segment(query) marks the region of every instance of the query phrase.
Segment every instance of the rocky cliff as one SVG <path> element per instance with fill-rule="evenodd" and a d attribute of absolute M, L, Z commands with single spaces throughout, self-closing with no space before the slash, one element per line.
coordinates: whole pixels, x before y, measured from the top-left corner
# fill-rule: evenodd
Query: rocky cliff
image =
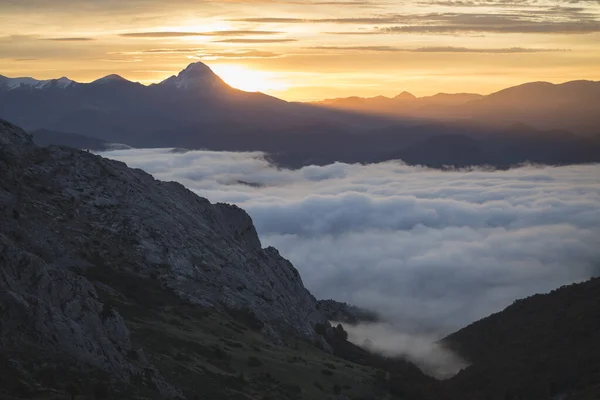
<path fill-rule="evenodd" d="M 56 353 L 125 381 L 138 375 L 147 380 L 165 396 L 179 396 L 178 390 L 167 383 L 158 371 L 132 349 L 129 330 L 119 312 L 100 299 L 97 289 L 110 293 L 112 289 L 86 278 L 110 271 L 128 276 L 143 285 L 150 282 L 198 309 L 211 309 L 243 316 L 274 341 L 281 343 L 287 335 L 312 341 L 320 339 L 314 330 L 315 324 L 324 321 L 315 299 L 304 287 L 298 271 L 273 248 L 263 249 L 250 217 L 236 206 L 210 203 L 177 183 L 160 182 L 141 170 L 130 169 L 125 164 L 73 149 L 60 147 L 38 148 L 24 131 L 0 119 L 0 276 L 0 341 L 3 350 L 29 346 Z"/>

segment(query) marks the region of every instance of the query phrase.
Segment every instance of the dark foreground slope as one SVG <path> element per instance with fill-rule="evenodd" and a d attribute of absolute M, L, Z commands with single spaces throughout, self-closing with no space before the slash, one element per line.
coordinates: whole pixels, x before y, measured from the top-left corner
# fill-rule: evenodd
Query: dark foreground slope
<path fill-rule="evenodd" d="M 548 294 L 537 295 L 518 301 L 503 311 L 483 319 L 447 337 L 444 342 L 468 359 L 473 365 L 460 373 L 447 383 L 448 392 L 464 396 L 469 399 L 522 399 L 526 400 L 547 399 L 600 399 L 600 344 L 597 339 L 600 332 L 600 277 L 586 282 L 560 288 Z"/>
<path fill-rule="evenodd" d="M 335 389 L 367 395 L 372 391 L 373 369 L 348 363 L 331 355 L 331 349 L 315 331 L 315 324 L 325 322 L 312 295 L 305 289 L 296 269 L 273 248 L 262 249 L 250 217 L 237 207 L 221 204 L 214 205 L 177 184 L 155 181 L 149 174 L 88 153 L 61 147 L 37 148 L 24 131 L 4 121 L 0 121 L 0 342 L 0 398 L 67 398 L 78 393 L 90 398 L 153 398 L 252 399 L 256 398 L 299 399 L 327 398 Z"/>

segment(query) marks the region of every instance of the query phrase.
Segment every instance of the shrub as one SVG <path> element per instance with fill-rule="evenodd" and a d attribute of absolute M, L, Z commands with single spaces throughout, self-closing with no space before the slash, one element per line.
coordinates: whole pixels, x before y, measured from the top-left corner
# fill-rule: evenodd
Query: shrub
<path fill-rule="evenodd" d="M 346 332 L 341 324 L 339 324 L 333 329 L 334 331 L 334 339 L 338 341 L 347 341 L 348 337 L 348 333 Z"/>

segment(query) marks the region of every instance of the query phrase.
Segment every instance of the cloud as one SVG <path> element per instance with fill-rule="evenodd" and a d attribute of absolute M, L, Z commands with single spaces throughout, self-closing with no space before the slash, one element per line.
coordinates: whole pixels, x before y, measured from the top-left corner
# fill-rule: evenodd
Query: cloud
<path fill-rule="evenodd" d="M 338 6 L 348 6 L 371 7 L 375 7 L 379 8 L 385 5 L 385 3 L 365 1 L 344 1 L 340 0 L 340 1 L 315 1 L 308 3 L 315 5 Z"/>
<path fill-rule="evenodd" d="M 600 31 L 600 22 L 596 20 L 597 15 L 584 12 L 578 8 L 570 8 L 554 7 L 549 9 L 511 12 L 487 13 L 432 13 L 412 16 L 413 21 L 408 21 L 406 25 L 382 27 L 380 31 L 390 33 L 436 33 L 440 34 L 449 33 L 471 33 L 475 32 L 486 33 L 525 33 L 580 34 L 591 33 Z M 560 20 L 555 17 L 561 15 Z"/>
<path fill-rule="evenodd" d="M 531 7 L 536 6 L 535 1 L 527 0 L 489 0 L 485 1 L 457 0 L 434 0 L 430 1 L 421 1 L 416 4 L 423 5 L 454 7 Z"/>
<path fill-rule="evenodd" d="M 249 18 L 233 19 L 230 21 L 239 22 L 264 23 L 286 23 L 290 24 L 299 23 L 309 23 L 332 24 L 391 24 L 405 21 L 410 18 L 410 15 L 388 14 L 389 15 L 384 15 L 369 17 L 334 18 L 279 18 L 267 17 Z"/>
<path fill-rule="evenodd" d="M 275 17 L 254 17 L 250 18 L 244 18 L 230 19 L 230 21 L 235 22 L 240 22 L 261 23 L 302 23 L 307 21 L 307 20 L 299 18 Z"/>
<path fill-rule="evenodd" d="M 42 40 L 47 40 L 53 42 L 88 42 L 96 39 L 92 38 L 80 37 L 66 37 L 64 38 L 53 38 L 39 39 Z"/>
<path fill-rule="evenodd" d="M 451 377 L 468 366 L 467 362 L 435 340 L 435 337 L 408 334 L 401 331 L 398 327 L 385 323 L 374 323 L 372 324 L 344 325 L 344 328 L 347 332 L 349 341 L 370 351 L 390 357 L 401 357 L 411 361 L 426 373 L 440 379 L 446 379 Z"/>
<path fill-rule="evenodd" d="M 283 55 L 272 52 L 257 50 L 240 50 L 236 51 L 231 51 L 229 52 L 225 51 L 221 52 L 215 51 L 207 51 L 201 52 L 197 54 L 196 58 L 203 59 L 240 59 L 263 58 L 269 58 L 280 57 Z"/>
<path fill-rule="evenodd" d="M 242 38 L 238 39 L 228 39 L 213 41 L 215 43 L 229 43 L 250 44 L 260 44 L 279 43 L 294 42 L 298 40 L 294 39 L 259 39 Z"/>
<path fill-rule="evenodd" d="M 143 53 L 158 54 L 173 54 L 182 53 L 184 54 L 189 53 L 193 53 L 204 50 L 200 48 L 158 48 L 156 49 L 151 49 L 139 51 L 138 52 L 118 53 L 119 54 L 139 54 Z M 112 54 L 118 54 L 114 53 Z"/>
<path fill-rule="evenodd" d="M 0 41 L 7 42 L 23 42 L 27 41 L 38 40 L 40 36 L 36 35 L 27 35 L 16 34 L 12 35 L 0 36 Z"/>
<path fill-rule="evenodd" d="M 315 46 L 313 47 L 309 47 L 309 49 L 324 50 L 349 51 L 365 51 L 388 52 L 405 52 L 410 50 L 395 47 L 391 46 Z"/>
<path fill-rule="evenodd" d="M 184 37 L 203 36 L 242 36 L 265 35 L 273 35 L 280 34 L 283 32 L 275 31 L 253 30 L 225 30 L 221 31 L 199 32 L 175 31 L 162 31 L 140 32 L 121 33 L 119 36 L 124 37 L 148 38 Z"/>
<path fill-rule="evenodd" d="M 331 34 L 344 35 L 357 35 L 393 33 L 421 33 L 450 34 L 479 32 L 498 33 L 527 33 L 582 34 L 600 32 L 600 24 L 597 13 L 589 12 L 584 8 L 555 6 L 551 7 L 538 7 L 534 9 L 530 8 L 492 13 L 475 13 L 471 12 L 459 13 L 438 13 L 388 14 L 372 16 L 347 18 L 320 18 L 312 19 L 290 18 L 250 18 L 236 19 L 235 21 L 262 23 L 313 24 L 325 24 L 362 25 L 370 28 L 356 31 L 327 32 Z M 469 3 L 469 5 L 482 5 L 483 3 Z"/>
<path fill-rule="evenodd" d="M 559 52 L 569 50 L 563 49 L 531 48 L 512 47 L 514 48 L 472 48 L 448 46 L 440 47 L 424 47 L 411 49 L 401 48 L 390 46 L 316 46 L 309 49 L 348 51 L 362 51 L 385 52 L 406 52 L 429 53 L 485 53 L 496 54 L 519 53 Z"/>
<path fill-rule="evenodd" d="M 386 33 L 379 29 L 375 30 L 366 30 L 362 29 L 364 30 L 348 31 L 338 31 L 322 32 L 326 34 L 337 35 L 380 35 L 384 33 Z"/>
<path fill-rule="evenodd" d="M 159 55 L 166 54 L 189 54 L 188 58 L 205 59 L 209 59 L 213 60 L 218 59 L 240 59 L 263 58 L 269 58 L 280 57 L 283 55 L 274 52 L 252 49 L 238 49 L 227 51 L 215 51 L 203 48 L 158 48 L 154 49 L 125 52 L 121 52 L 107 53 L 111 55 L 132 56 L 138 56 L 144 54 L 150 55 L 155 54 Z"/>
<path fill-rule="evenodd" d="M 600 179 L 600 165 L 553 167 L 530 166 L 504 171 L 465 170 L 445 172 L 391 162 L 363 166 L 337 163 L 325 166 L 309 166 L 293 171 L 273 167 L 258 153 L 223 153 L 196 150 L 177 155 L 163 149 L 109 152 L 105 155 L 144 169 L 159 179 L 178 181 L 208 200 L 237 203 L 251 214 L 264 245 L 273 245 L 298 268 L 307 287 L 319 298 L 331 298 L 377 311 L 405 333 L 439 337 L 509 305 L 516 299 L 589 278 L 600 273 Z"/>
<path fill-rule="evenodd" d="M 600 32 L 600 22 L 537 22 L 533 21 L 529 22 L 524 21 L 520 23 L 513 23 L 504 25 L 498 24 L 494 25 L 486 23 L 476 24 L 436 25 L 414 25 L 398 26 L 382 28 L 382 32 L 387 33 L 422 33 L 445 34 L 471 33 L 476 32 L 499 33 L 528 33 L 551 34 L 585 34 L 589 33 Z"/>
<path fill-rule="evenodd" d="M 514 10 L 503 10 L 493 13 L 463 12 L 427 13 L 407 13 L 403 14 L 393 13 L 372 16 L 345 18 L 315 18 L 311 19 L 291 18 L 251 18 L 235 19 L 235 21 L 262 23 L 315 24 L 363 25 L 363 29 L 354 31 L 325 32 L 330 34 L 343 35 L 361 35 L 393 33 L 452 34 L 477 33 L 531 33 L 554 34 L 582 34 L 600 32 L 600 23 L 597 13 L 588 11 L 584 8 L 559 6 L 547 7 L 539 7 Z"/>
<path fill-rule="evenodd" d="M 94 38 L 84 37 L 59 37 L 55 38 L 45 38 L 40 40 L 44 40 L 49 41 L 68 42 L 76 42 L 87 41 L 91 41 L 95 40 Z"/>
<path fill-rule="evenodd" d="M 566 49 L 532 48 L 523 48 L 519 47 L 505 48 L 471 48 L 461 47 L 446 46 L 442 47 L 424 47 L 411 50 L 413 52 L 422 52 L 445 53 L 494 53 L 498 54 L 509 53 L 528 53 L 551 52 L 556 52 L 569 51 Z"/>

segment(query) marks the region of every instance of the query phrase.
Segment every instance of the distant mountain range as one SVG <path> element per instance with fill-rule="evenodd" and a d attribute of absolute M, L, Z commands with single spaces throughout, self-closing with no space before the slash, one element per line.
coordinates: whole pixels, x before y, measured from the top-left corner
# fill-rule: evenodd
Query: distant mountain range
<path fill-rule="evenodd" d="M 379 96 L 367 98 L 352 96 L 354 97 L 328 99 L 321 101 L 312 103 L 312 104 L 334 108 L 382 115 L 405 116 L 429 112 L 434 108 L 462 105 L 470 101 L 483 98 L 483 95 L 468 93 L 449 94 L 441 93 L 431 96 L 417 97 L 410 93 L 405 91 L 392 98 L 383 96 Z"/>
<path fill-rule="evenodd" d="M 39 144 L 59 144 L 82 148 L 95 148 L 100 142 L 91 143 L 91 139 L 137 147 L 174 147 L 178 148 L 268 152 L 275 163 L 289 167 L 330 163 L 335 161 L 363 163 L 399 159 L 411 164 L 421 164 L 434 167 L 453 166 L 458 167 L 487 164 L 503 168 L 523 162 L 562 164 L 600 161 L 600 82 L 578 81 L 557 85 L 546 83 L 531 83 L 511 88 L 486 96 L 474 94 L 442 94 L 419 98 L 405 92 L 391 99 L 387 97 L 334 99 L 312 104 L 288 102 L 260 93 L 246 92 L 232 88 L 203 63 L 193 63 L 179 73 L 159 83 L 145 86 L 113 74 L 89 83 L 79 83 L 66 78 L 46 80 L 0 77 L 0 116 L 27 129 Z"/>
<path fill-rule="evenodd" d="M 599 135 L 600 111 L 600 82 L 579 80 L 556 85 L 546 82 L 533 82 L 505 89 L 486 96 L 468 93 L 450 94 L 439 93 L 433 96 L 420 97 L 404 92 L 393 98 L 381 96 L 370 98 L 351 97 L 325 100 L 314 104 L 332 108 L 388 116 L 420 118 L 432 118 L 444 120 L 472 119 L 495 127 L 513 123 L 525 123 L 540 129 L 564 129 L 583 135 Z"/>

